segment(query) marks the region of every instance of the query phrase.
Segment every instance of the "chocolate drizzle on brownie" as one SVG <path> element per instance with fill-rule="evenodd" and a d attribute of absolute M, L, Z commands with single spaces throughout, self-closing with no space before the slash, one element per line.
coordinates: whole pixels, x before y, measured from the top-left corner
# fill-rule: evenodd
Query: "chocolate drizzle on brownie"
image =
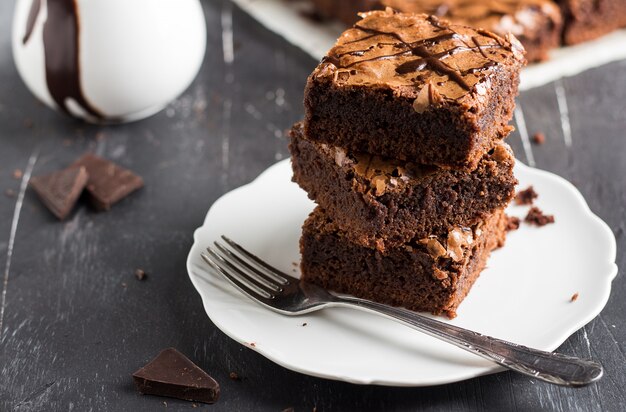
<path fill-rule="evenodd" d="M 419 31 L 422 36 L 414 41 L 409 40 L 406 34 L 400 34 L 403 26 L 412 23 L 410 15 L 395 15 L 392 9 L 382 12 L 373 12 L 364 14 L 364 19 L 353 26 L 348 37 L 341 40 L 321 62 L 331 64 L 338 69 L 369 69 L 368 64 L 393 60 L 395 65 L 394 70 L 396 75 L 406 77 L 418 72 L 417 78 L 406 80 L 414 86 L 423 83 L 422 71 L 429 70 L 438 78 L 437 85 L 442 86 L 449 80 L 457 84 L 464 92 L 451 94 L 445 97 L 457 99 L 470 92 L 480 81 L 478 74 L 497 66 L 502 57 L 497 53 L 497 49 L 511 51 L 513 44 L 486 30 L 473 30 L 460 26 L 452 26 L 434 16 L 413 15 L 421 18 L 412 30 Z M 351 77 L 358 74 L 357 70 L 339 73 L 340 80 L 347 80 Z M 451 63 L 446 62 L 452 57 L 470 52 L 473 56 L 458 64 L 465 57 L 459 57 Z M 397 25 L 377 20 L 385 17 L 391 19 L 398 19 Z M 364 46 L 354 50 L 353 45 Z M 378 77 L 382 75 L 371 70 Z"/>
<path fill-rule="evenodd" d="M 383 4 L 393 7 L 404 6 L 400 8 L 404 11 L 422 12 L 431 14 L 438 17 L 461 18 L 475 20 L 486 19 L 492 17 L 500 17 L 508 15 L 514 16 L 521 6 L 526 6 L 530 8 L 538 8 L 542 6 L 542 0 L 527 0 L 524 2 L 517 0 L 483 0 L 479 1 L 473 0 L 412 0 L 384 0 Z"/>

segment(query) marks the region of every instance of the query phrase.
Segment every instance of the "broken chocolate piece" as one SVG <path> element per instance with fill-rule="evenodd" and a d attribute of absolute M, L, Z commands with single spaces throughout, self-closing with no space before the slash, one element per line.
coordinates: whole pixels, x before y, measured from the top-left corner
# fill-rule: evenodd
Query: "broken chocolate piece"
<path fill-rule="evenodd" d="M 525 218 L 526 222 L 540 227 L 554 222 L 555 220 L 553 215 L 547 215 L 543 213 L 540 209 L 536 207 L 532 207 Z"/>
<path fill-rule="evenodd" d="M 180 352 L 173 348 L 167 348 L 161 352 L 151 361 L 132 375 L 137 389 L 141 393 L 169 397 L 192 401 L 207 403 L 213 403 L 218 400 L 220 391 L 218 383 L 211 377 Z"/>
<path fill-rule="evenodd" d="M 130 194 L 144 186 L 143 179 L 129 170 L 121 167 L 110 161 L 91 154 L 87 154 L 72 164 L 73 167 L 84 166 L 89 174 L 89 180 L 86 187 L 89 194 L 90 201 L 97 210 L 109 210 L 111 206 Z"/>
<path fill-rule="evenodd" d="M 532 205 L 534 200 L 539 196 L 534 190 L 533 186 L 529 186 L 528 188 L 517 193 L 515 197 L 515 204 L 520 205 Z"/>
<path fill-rule="evenodd" d="M 44 204 L 58 219 L 62 220 L 66 218 L 72 210 L 86 185 L 89 177 L 84 167 L 73 167 L 42 176 L 32 177 L 29 184 L 38 195 Z"/>

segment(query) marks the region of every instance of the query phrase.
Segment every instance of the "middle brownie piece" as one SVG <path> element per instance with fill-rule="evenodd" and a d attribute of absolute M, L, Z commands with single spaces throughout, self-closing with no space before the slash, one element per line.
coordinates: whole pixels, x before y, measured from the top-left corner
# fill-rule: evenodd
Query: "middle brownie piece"
<path fill-rule="evenodd" d="M 347 152 L 343 149 L 310 141 L 304 137 L 302 124 L 298 123 L 291 130 L 290 150 L 292 155 L 293 179 L 308 193 L 309 197 L 320 205 L 347 234 L 355 243 L 382 250 L 445 231 L 454 226 L 469 227 L 484 219 L 498 209 L 505 207 L 512 199 L 517 181 L 513 174 L 514 158 L 507 144 L 500 142 L 480 159 L 476 168 L 471 171 L 453 170 L 432 166 L 419 166 L 410 162 L 370 155 Z"/>

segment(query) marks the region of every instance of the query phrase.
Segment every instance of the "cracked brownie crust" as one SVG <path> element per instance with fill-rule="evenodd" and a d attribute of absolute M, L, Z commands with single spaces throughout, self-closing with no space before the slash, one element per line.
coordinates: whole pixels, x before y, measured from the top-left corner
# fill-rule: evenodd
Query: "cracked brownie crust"
<path fill-rule="evenodd" d="M 555 3 L 549 0 L 381 0 L 381 4 L 403 12 L 424 13 L 447 19 L 455 24 L 459 24 L 487 29 L 503 36 L 510 32 L 515 35 L 525 48 L 527 52 L 526 57 L 528 61 L 546 60 L 548 51 L 559 46 L 562 27 L 561 11 Z"/>

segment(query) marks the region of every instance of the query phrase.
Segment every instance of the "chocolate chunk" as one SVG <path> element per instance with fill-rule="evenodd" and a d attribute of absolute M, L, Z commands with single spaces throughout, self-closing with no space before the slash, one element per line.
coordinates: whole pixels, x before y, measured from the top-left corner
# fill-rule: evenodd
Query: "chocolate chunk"
<path fill-rule="evenodd" d="M 555 220 L 553 215 L 545 215 L 540 209 L 536 207 L 532 207 L 525 218 L 525 221 L 530 224 L 536 225 L 541 227 L 554 222 Z"/>
<path fill-rule="evenodd" d="M 111 206 L 119 201 L 131 193 L 144 186 L 143 179 L 129 170 L 121 167 L 110 161 L 91 154 L 87 154 L 72 164 L 73 167 L 81 166 L 85 167 L 89 176 L 89 180 L 86 187 L 91 202 L 96 209 L 101 210 L 109 210 Z"/>
<path fill-rule="evenodd" d="M 573 294 L 570 299 L 571 302 L 575 302 L 578 298 L 579 297 L 579 293 L 577 292 Z"/>
<path fill-rule="evenodd" d="M 520 205 L 532 205 L 534 200 L 539 196 L 534 190 L 533 186 L 529 186 L 528 188 L 517 193 L 515 197 L 515 204 Z"/>
<path fill-rule="evenodd" d="M 74 167 L 30 179 L 30 185 L 40 198 L 44 204 L 58 219 L 62 220 L 66 218 L 72 210 L 86 185 L 88 181 L 88 173 L 84 167 Z"/>
<path fill-rule="evenodd" d="M 140 393 L 161 396 L 206 403 L 213 403 L 218 400 L 220 391 L 219 384 L 211 377 L 181 353 L 173 348 L 167 348 L 160 353 L 151 361 L 132 375 L 137 389 Z"/>

